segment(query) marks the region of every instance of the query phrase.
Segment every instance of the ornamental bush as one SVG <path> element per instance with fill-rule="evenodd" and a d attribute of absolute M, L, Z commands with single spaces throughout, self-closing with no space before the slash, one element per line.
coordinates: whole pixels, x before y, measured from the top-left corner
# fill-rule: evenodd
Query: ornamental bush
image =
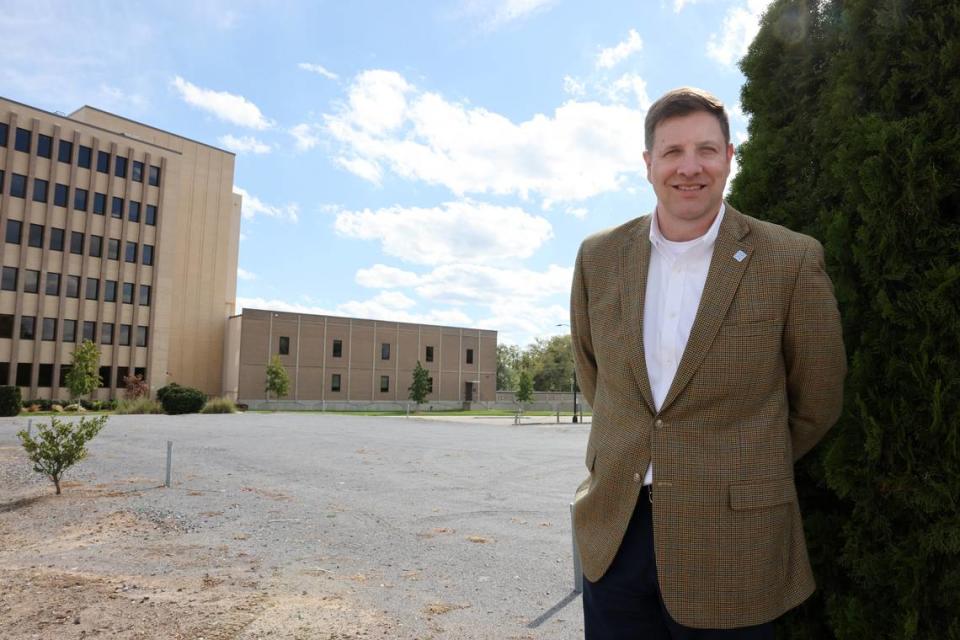
<path fill-rule="evenodd" d="M 165 413 L 172 415 L 180 414 L 195 413 L 199 412 L 204 406 L 206 402 L 206 397 L 204 393 L 198 389 L 177 385 L 176 387 L 168 389 L 163 393 L 163 397 L 160 401 L 163 407 Z"/>
<path fill-rule="evenodd" d="M 19 386 L 9 386 L 5 385 L 0 387 L 0 416 L 17 416 L 22 408 L 21 392 Z"/>
<path fill-rule="evenodd" d="M 65 471 L 87 456 L 86 444 L 95 437 L 106 424 L 107 415 L 87 418 L 82 418 L 78 421 L 62 420 L 52 417 L 50 427 L 40 423 L 35 436 L 26 430 L 21 430 L 17 434 L 26 451 L 35 471 L 44 474 L 54 482 L 57 496 L 61 494 L 61 479 Z"/>
<path fill-rule="evenodd" d="M 206 414 L 229 413 L 234 413 L 238 410 L 235 404 L 229 397 L 216 397 L 208 400 L 200 412 Z"/>

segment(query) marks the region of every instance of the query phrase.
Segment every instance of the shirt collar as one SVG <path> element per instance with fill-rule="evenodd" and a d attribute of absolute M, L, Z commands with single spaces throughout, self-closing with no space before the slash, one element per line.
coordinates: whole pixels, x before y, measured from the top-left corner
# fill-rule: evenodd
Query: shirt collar
<path fill-rule="evenodd" d="M 719 211 L 711 225 L 703 235 L 691 242 L 691 246 L 696 245 L 704 245 L 713 246 L 718 235 L 720 226 L 725 213 L 725 204 L 722 200 Z M 670 241 L 663 236 L 659 228 L 656 208 L 652 216 L 649 234 L 649 239 L 654 246 L 661 246 L 665 243 Z"/>

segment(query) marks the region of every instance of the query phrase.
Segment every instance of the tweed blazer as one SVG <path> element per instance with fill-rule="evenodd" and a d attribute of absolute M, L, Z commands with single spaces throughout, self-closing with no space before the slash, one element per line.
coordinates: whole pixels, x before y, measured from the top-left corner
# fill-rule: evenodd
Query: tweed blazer
<path fill-rule="evenodd" d="M 604 575 L 619 548 L 639 494 L 648 464 L 654 462 L 653 521 L 658 580 L 664 603 L 676 622 L 695 628 L 733 628 L 768 622 L 805 600 L 814 589 L 793 477 L 793 464 L 822 438 L 840 414 L 846 363 L 839 314 L 830 279 L 825 272 L 822 247 L 815 239 L 742 214 L 727 204 L 695 320 L 675 377 L 659 411 L 655 410 L 645 362 L 643 338 L 643 307 L 651 248 L 648 215 L 586 238 L 577 255 L 571 295 L 571 326 L 578 381 L 594 412 L 585 461 L 589 473 L 575 497 L 574 525 L 585 577 L 595 582 Z"/>

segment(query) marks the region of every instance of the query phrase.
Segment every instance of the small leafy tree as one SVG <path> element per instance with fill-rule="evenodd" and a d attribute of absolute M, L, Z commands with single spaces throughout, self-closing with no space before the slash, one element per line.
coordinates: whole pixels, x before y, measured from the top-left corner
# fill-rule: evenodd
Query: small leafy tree
<path fill-rule="evenodd" d="M 266 370 L 266 384 L 265 391 L 269 400 L 269 393 L 273 393 L 277 400 L 288 394 L 290 381 L 289 376 L 282 363 L 278 355 L 274 355 Z"/>
<path fill-rule="evenodd" d="M 83 417 L 77 422 L 62 420 L 52 417 L 50 427 L 40 424 L 35 438 L 24 429 L 17 434 L 26 451 L 35 471 L 44 474 L 54 482 L 57 496 L 61 494 L 60 482 L 64 472 L 87 455 L 86 444 L 95 437 L 106 424 L 107 416 Z"/>
<path fill-rule="evenodd" d="M 419 359 L 413 372 L 413 379 L 409 389 L 409 399 L 415 402 L 418 406 L 424 402 L 429 392 L 430 382 L 429 377 L 429 373 L 421 364 Z"/>
<path fill-rule="evenodd" d="M 101 385 L 102 381 L 99 372 L 100 350 L 91 340 L 83 340 L 81 344 L 76 347 L 72 355 L 72 364 L 66 376 L 66 385 L 70 392 L 72 400 L 91 393 Z"/>
<path fill-rule="evenodd" d="M 524 404 L 532 401 L 533 381 L 528 371 L 524 369 L 520 373 L 518 379 L 518 387 L 515 396 L 517 401 L 520 405 L 520 410 L 521 414 Z"/>

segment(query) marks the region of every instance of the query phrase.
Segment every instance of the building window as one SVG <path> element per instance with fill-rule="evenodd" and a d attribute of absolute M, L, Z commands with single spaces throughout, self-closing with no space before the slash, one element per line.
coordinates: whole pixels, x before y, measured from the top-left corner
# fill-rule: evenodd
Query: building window
<path fill-rule="evenodd" d="M 149 185 L 154 186 L 159 186 L 160 178 L 160 167 L 151 165 L 149 168 Z"/>
<path fill-rule="evenodd" d="M 87 211 L 88 193 L 87 189 L 75 188 L 74 195 L 74 210 L 86 212 Z"/>
<path fill-rule="evenodd" d="M 119 260 L 119 251 L 120 243 L 119 239 L 108 239 L 108 248 L 107 255 L 108 259 L 113 260 Z"/>
<path fill-rule="evenodd" d="M 55 184 L 54 201 L 55 206 L 63 207 L 67 207 L 68 201 L 69 189 L 68 185 L 58 183 Z"/>
<path fill-rule="evenodd" d="M 125 249 L 125 261 L 129 263 L 135 263 L 137 254 L 137 246 L 135 242 L 127 241 Z"/>
<path fill-rule="evenodd" d="M 91 167 L 92 149 L 86 146 L 80 145 L 78 149 L 78 154 L 77 163 L 79 167 L 88 169 Z"/>
<path fill-rule="evenodd" d="M 147 204 L 146 207 L 146 211 L 145 220 L 146 224 L 151 226 L 156 225 L 157 209 L 156 205 L 151 205 Z"/>
<path fill-rule="evenodd" d="M 331 392 L 339 392 L 341 389 L 341 374 L 332 374 L 331 381 Z"/>
<path fill-rule="evenodd" d="M 110 366 L 101 366 L 99 369 L 99 375 L 101 379 L 100 388 L 107 388 L 111 387 L 112 374 L 112 370 Z"/>
<path fill-rule="evenodd" d="M 434 362 L 434 346 L 426 346 L 425 359 L 426 362 Z"/>
<path fill-rule="evenodd" d="M 106 199 L 106 194 L 102 193 L 95 192 L 94 196 L 93 207 L 93 213 L 99 215 L 105 215 Z"/>
<path fill-rule="evenodd" d="M 389 376 L 383 375 L 380 378 L 380 389 L 381 393 L 389 391 Z"/>
<path fill-rule="evenodd" d="M 38 136 L 37 155 L 40 157 L 51 158 L 52 154 L 53 138 L 43 134 L 39 134 Z"/>
<path fill-rule="evenodd" d="M 128 217 L 131 222 L 138 222 L 140 218 L 140 202 L 134 201 L 129 201 L 128 213 Z"/>
<path fill-rule="evenodd" d="M 42 387 L 46 388 L 52 386 L 53 372 L 53 364 L 40 364 L 38 368 L 38 387 Z"/>
<path fill-rule="evenodd" d="M 127 169 L 127 158 L 120 156 L 115 156 L 115 176 L 121 178 L 125 178 Z"/>
<path fill-rule="evenodd" d="M 110 161 L 110 156 L 109 152 L 103 151 L 99 151 L 97 158 L 97 171 L 103 173 L 109 173 Z"/>
<path fill-rule="evenodd" d="M 96 278 L 89 278 L 89 276 L 86 280 L 85 298 L 88 300 L 97 300 L 99 292 L 99 280 Z"/>
<path fill-rule="evenodd" d="M 0 362 L 0 383 L 7 384 L 9 376 L 10 366 L 9 368 L 10 362 Z"/>
<path fill-rule="evenodd" d="M 91 235 L 88 246 L 88 252 L 89 256 L 94 257 L 102 257 L 102 248 L 103 240 L 102 236 Z"/>
<path fill-rule="evenodd" d="M 46 203 L 48 198 L 48 188 L 49 182 L 35 177 L 33 185 L 33 201 L 36 202 Z"/>
<path fill-rule="evenodd" d="M 28 246 L 32 247 L 43 248 L 43 241 L 44 229 L 43 225 L 34 224 L 30 224 L 28 238 Z"/>
<path fill-rule="evenodd" d="M 144 347 L 148 346 L 148 326 L 137 326 L 137 347 Z"/>
<path fill-rule="evenodd" d="M 63 342 L 68 342 L 72 343 L 76 341 L 76 320 L 70 319 L 65 319 L 63 322 Z"/>
<path fill-rule="evenodd" d="M 114 196 L 112 199 L 111 213 L 112 217 L 120 219 L 123 217 L 123 198 Z"/>
<path fill-rule="evenodd" d="M 10 314 L 0 314 L 0 338 L 12 338 L 13 334 L 14 315 Z M 0 380 L 0 382 L 5 382 L 5 380 Z"/>
<path fill-rule="evenodd" d="M 472 349 L 467 349 L 466 352 L 466 364 L 473 364 L 474 360 L 474 350 Z"/>
<path fill-rule="evenodd" d="M 433 393 L 433 379 L 432 377 L 428 377 L 427 382 L 427 392 L 428 394 Z"/>
<path fill-rule="evenodd" d="M 279 339 L 279 345 L 278 349 L 280 355 L 289 355 L 289 337 L 281 336 Z"/>
<path fill-rule="evenodd" d="M 336 339 L 333 342 L 333 357 L 338 358 L 342 357 L 342 340 Z"/>
<path fill-rule="evenodd" d="M 46 280 L 45 291 L 46 295 L 59 296 L 60 290 L 60 273 L 48 272 L 46 276 Z"/>
<path fill-rule="evenodd" d="M 72 162 L 73 150 L 73 142 L 65 140 L 59 140 L 58 157 L 59 162 L 69 164 Z"/>
<path fill-rule="evenodd" d="M 390 360 L 390 343 L 382 343 L 381 348 L 381 360 Z"/>
<path fill-rule="evenodd" d="M 0 278 L 0 289 L 12 291 L 16 291 L 18 271 L 16 267 L 12 267 L 4 266 L 2 269 L 2 278 Z"/>
<path fill-rule="evenodd" d="M 122 302 L 125 304 L 132 304 L 133 302 L 134 283 L 124 282 L 122 289 Z"/>
<path fill-rule="evenodd" d="M 47 341 L 56 341 L 57 318 L 43 318 L 42 335 L 42 340 Z"/>
<path fill-rule="evenodd" d="M 70 252 L 74 254 L 82 255 L 83 251 L 84 236 L 82 232 L 72 231 L 71 236 Z"/>
<path fill-rule="evenodd" d="M 18 363 L 16 381 L 17 386 L 27 387 L 31 386 L 32 367 L 32 363 Z"/>
<path fill-rule="evenodd" d="M 83 321 L 83 340 L 88 340 L 92 342 L 95 338 L 96 322 L 94 321 Z"/>
<path fill-rule="evenodd" d="M 119 345 L 124 346 L 130 346 L 131 342 L 131 325 L 127 324 L 121 324 L 120 326 Z"/>
<path fill-rule="evenodd" d="M 132 164 L 132 180 L 136 182 L 143 182 L 143 175 L 144 163 L 135 160 Z"/>
<path fill-rule="evenodd" d="M 12 174 L 10 196 L 18 198 L 26 198 L 26 192 L 27 176 L 20 174 L 14 173 Z"/>
<path fill-rule="evenodd" d="M 4 181 L 5 173 L 3 170 L 0 170 L 0 196 L 2 196 L 3 192 Z"/>
<path fill-rule="evenodd" d="M 5 242 L 13 244 L 21 244 L 22 225 L 21 221 L 12 219 L 8 219 L 6 229 Z"/>
<path fill-rule="evenodd" d="M 24 269 L 24 293 L 37 293 L 39 289 L 40 271 L 28 269 Z"/>
<path fill-rule="evenodd" d="M 140 285 L 139 305 L 144 306 L 150 306 L 151 290 L 151 285 Z M 131 294 L 132 297 L 132 291 Z"/>
<path fill-rule="evenodd" d="M 153 245 L 144 244 L 142 248 L 142 264 L 148 266 L 153 265 Z"/>
<path fill-rule="evenodd" d="M 65 294 L 67 298 L 79 298 L 80 276 L 70 275 L 66 275 L 66 292 Z"/>
<path fill-rule="evenodd" d="M 8 140 L 8 132 L 9 128 L 6 123 L 0 122 L 0 147 L 6 147 Z M 5 379 L 0 379 L 0 383 L 5 383 Z"/>
<path fill-rule="evenodd" d="M 21 316 L 20 333 L 20 339 L 33 339 L 35 336 L 35 316 Z"/>
<path fill-rule="evenodd" d="M 31 146 L 31 131 L 17 127 L 15 135 L 15 149 L 22 152 L 29 153 Z"/>
<path fill-rule="evenodd" d="M 117 281 L 109 280 L 104 280 L 104 302 L 115 302 L 117 297 Z"/>
<path fill-rule="evenodd" d="M 57 251 L 63 251 L 64 245 L 65 230 L 58 228 L 51 228 L 49 244 L 49 249 Z"/>
<path fill-rule="evenodd" d="M 71 369 L 71 365 L 67 364 L 61 364 L 60 370 L 59 383 L 59 387 L 66 387 L 67 385 L 66 383 L 67 375 Z"/>
<path fill-rule="evenodd" d="M 101 325 L 101 344 L 108 345 L 113 344 L 114 330 L 114 323 L 103 322 Z"/>

